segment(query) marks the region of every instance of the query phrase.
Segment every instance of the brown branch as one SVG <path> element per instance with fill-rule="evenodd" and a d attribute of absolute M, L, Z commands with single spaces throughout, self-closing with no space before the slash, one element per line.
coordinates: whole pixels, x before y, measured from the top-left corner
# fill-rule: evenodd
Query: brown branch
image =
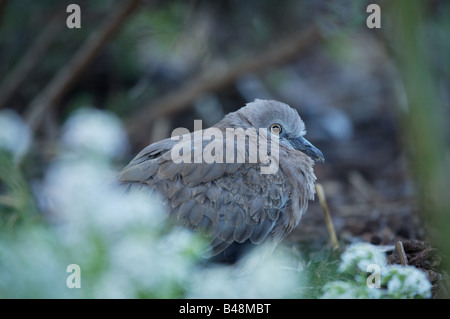
<path fill-rule="evenodd" d="M 152 124 L 157 117 L 171 115 L 189 108 L 198 97 L 206 92 L 217 90 L 233 83 L 237 79 L 242 76 L 249 73 L 258 73 L 272 67 L 286 63 L 308 50 L 320 37 L 319 30 L 315 25 L 303 32 L 300 32 L 286 39 L 282 42 L 257 56 L 253 55 L 245 60 L 235 65 L 217 70 L 202 73 L 192 80 L 179 90 L 168 94 L 150 103 L 134 114 L 128 121 L 127 125 L 129 134 L 132 141 L 137 144 L 143 145 L 148 142 Z"/>
<path fill-rule="evenodd" d="M 408 261 L 407 256 L 404 250 L 403 243 L 400 241 L 399 240 L 396 244 L 396 249 L 400 259 L 401 265 L 405 266 L 408 265 Z"/>
<path fill-rule="evenodd" d="M 42 58 L 53 41 L 64 25 L 62 12 L 58 11 L 51 19 L 50 21 L 44 29 L 35 40 L 31 46 L 16 65 L 12 71 L 5 77 L 0 89 L 0 108 L 5 107 L 8 100 L 17 90 L 30 73 L 42 60 Z"/>
<path fill-rule="evenodd" d="M 106 22 L 102 25 L 98 31 L 94 32 L 74 55 L 71 61 L 57 73 L 44 89 L 42 93 L 35 98 L 30 104 L 25 113 L 25 117 L 31 128 L 36 131 L 42 123 L 43 114 L 56 105 L 67 92 L 76 82 L 79 78 L 86 70 L 100 51 L 105 45 L 118 31 L 126 19 L 136 8 L 140 0 L 129 0 L 121 3 L 111 15 L 106 18 Z"/>
<path fill-rule="evenodd" d="M 5 0 L 0 0 L 0 26 L 1 24 L 3 15 L 6 10 L 5 7 L 6 9 L 7 3 L 9 1 Z"/>

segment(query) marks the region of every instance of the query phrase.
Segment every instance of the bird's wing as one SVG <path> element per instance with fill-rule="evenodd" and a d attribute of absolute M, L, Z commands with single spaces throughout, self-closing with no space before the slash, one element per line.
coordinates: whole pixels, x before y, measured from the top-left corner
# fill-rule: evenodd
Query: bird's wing
<path fill-rule="evenodd" d="M 204 232 L 210 237 L 213 254 L 217 254 L 223 251 L 233 242 L 241 243 L 249 239 L 253 244 L 258 244 L 265 240 L 276 225 L 280 228 L 279 222 L 285 223 L 286 216 L 282 216 L 290 199 L 290 192 L 280 172 L 276 174 L 260 174 L 260 163 L 248 163 L 248 151 L 245 163 L 174 163 L 172 149 L 179 142 L 167 139 L 150 145 L 140 152 L 119 175 L 120 180 L 125 183 L 130 183 L 141 188 L 155 189 L 163 196 L 172 216 L 176 216 L 180 223 L 193 230 Z M 188 142 L 192 160 L 195 160 L 195 151 L 198 147 L 194 142 L 195 138 L 191 133 L 192 140 Z M 204 147 L 207 142 L 203 141 L 200 145 Z"/>

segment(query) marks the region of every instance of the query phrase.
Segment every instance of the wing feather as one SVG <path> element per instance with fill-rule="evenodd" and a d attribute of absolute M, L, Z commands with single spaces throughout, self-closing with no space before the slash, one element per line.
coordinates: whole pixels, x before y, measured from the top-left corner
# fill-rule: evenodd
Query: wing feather
<path fill-rule="evenodd" d="M 280 171 L 276 174 L 268 175 L 260 174 L 260 164 L 244 163 L 175 163 L 171 156 L 171 150 L 177 141 L 167 139 L 150 145 L 140 152 L 119 175 L 120 180 L 137 188 L 145 187 L 155 189 L 161 193 L 171 214 L 176 214 L 178 220 L 188 228 L 200 231 L 210 237 L 212 251 L 216 254 L 221 252 L 234 242 L 242 243 L 248 240 L 255 244 L 259 244 L 268 238 L 275 226 L 282 228 L 282 225 L 277 222 L 288 204 L 289 197 L 283 176 Z M 189 142 L 192 155 L 195 150 L 195 143 Z"/>

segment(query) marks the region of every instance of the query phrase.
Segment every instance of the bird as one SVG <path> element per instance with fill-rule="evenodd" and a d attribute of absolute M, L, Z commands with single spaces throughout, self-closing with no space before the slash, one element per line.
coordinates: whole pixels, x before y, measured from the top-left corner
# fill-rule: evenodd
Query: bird
<path fill-rule="evenodd" d="M 236 263 L 250 248 L 270 241 L 275 248 L 299 223 L 308 206 L 308 201 L 314 199 L 316 178 L 313 168 L 315 163 L 324 161 L 324 154 L 305 138 L 306 131 L 305 125 L 297 110 L 280 101 L 256 99 L 234 112 L 229 113 L 220 121 L 211 128 L 175 136 L 151 144 L 144 148 L 118 175 L 120 183 L 126 186 L 128 190 L 137 189 L 143 191 L 156 192 L 162 200 L 170 216 L 176 223 L 202 234 L 208 239 L 209 246 L 207 256 L 214 261 L 230 264 Z M 215 161 L 198 160 L 211 142 L 212 137 L 206 138 L 201 134 L 213 129 L 216 148 L 223 145 L 225 149 L 208 153 L 214 157 Z M 237 142 L 238 137 L 226 135 L 230 130 L 240 130 L 248 133 L 243 144 Z M 258 145 L 270 139 L 271 145 L 259 148 L 264 153 L 252 160 L 251 155 L 255 155 L 254 143 Z M 271 163 L 277 165 L 273 172 L 263 173 L 262 169 Z M 184 161 L 179 160 L 180 149 L 186 151 Z M 227 158 L 228 150 L 236 151 L 234 155 Z M 217 137 L 222 132 L 222 139 Z"/>

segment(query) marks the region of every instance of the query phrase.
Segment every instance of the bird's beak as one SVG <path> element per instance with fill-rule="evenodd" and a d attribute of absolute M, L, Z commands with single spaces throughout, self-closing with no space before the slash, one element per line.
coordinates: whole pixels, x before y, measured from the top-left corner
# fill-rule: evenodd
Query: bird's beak
<path fill-rule="evenodd" d="M 316 162 L 324 162 L 325 160 L 323 153 L 303 137 L 297 137 L 295 138 L 289 140 L 289 141 L 293 147 L 293 148 L 302 152 L 306 154 L 312 159 Z"/>

